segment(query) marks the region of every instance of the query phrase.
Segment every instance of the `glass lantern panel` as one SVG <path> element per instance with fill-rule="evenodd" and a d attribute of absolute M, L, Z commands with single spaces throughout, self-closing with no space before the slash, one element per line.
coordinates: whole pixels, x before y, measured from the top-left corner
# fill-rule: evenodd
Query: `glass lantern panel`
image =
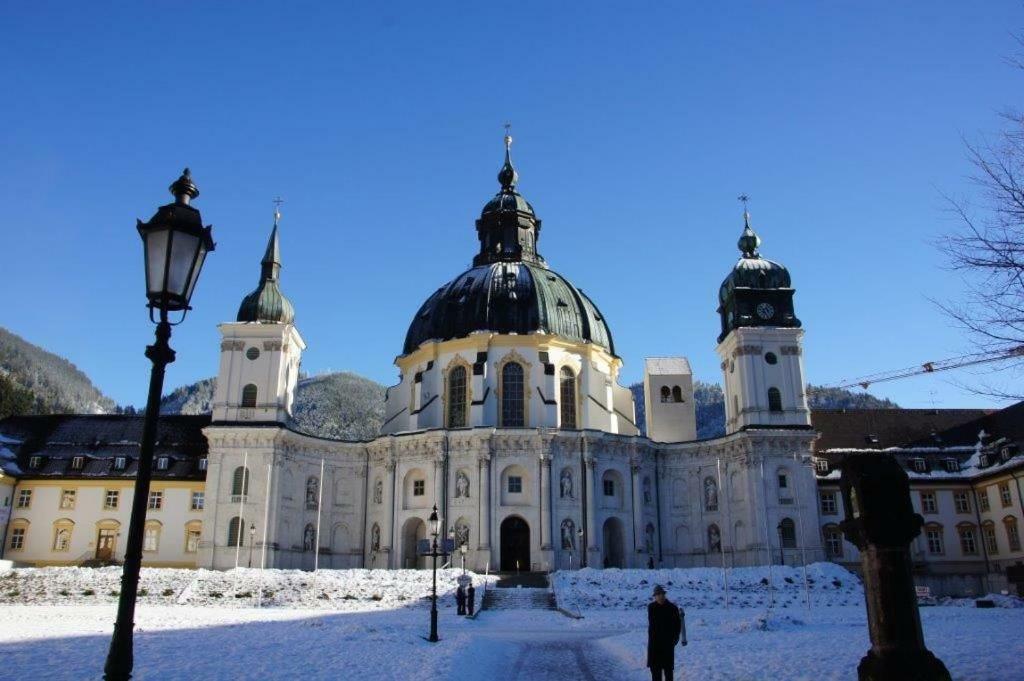
<path fill-rule="evenodd" d="M 191 273 L 191 278 L 189 282 L 185 297 L 186 304 L 191 299 L 193 291 L 197 282 L 200 273 L 207 253 L 206 244 L 201 241 L 199 253 Z"/>
<path fill-rule="evenodd" d="M 145 235 L 146 277 L 147 290 L 151 297 L 155 295 L 159 296 L 163 289 L 167 250 L 167 244 L 169 233 L 167 229 L 148 230 Z"/>
<path fill-rule="evenodd" d="M 171 255 L 168 268 L 167 283 L 167 292 L 170 296 L 184 298 L 189 284 L 189 276 L 199 248 L 200 237 L 176 231 L 171 244 Z"/>

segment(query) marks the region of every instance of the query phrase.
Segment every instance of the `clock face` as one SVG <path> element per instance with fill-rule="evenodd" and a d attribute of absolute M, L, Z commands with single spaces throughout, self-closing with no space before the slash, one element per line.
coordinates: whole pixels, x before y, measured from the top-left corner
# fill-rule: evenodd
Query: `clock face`
<path fill-rule="evenodd" d="M 771 319 L 774 314 L 774 307 L 769 303 L 763 302 L 756 305 L 756 313 L 761 319 L 766 320 Z"/>

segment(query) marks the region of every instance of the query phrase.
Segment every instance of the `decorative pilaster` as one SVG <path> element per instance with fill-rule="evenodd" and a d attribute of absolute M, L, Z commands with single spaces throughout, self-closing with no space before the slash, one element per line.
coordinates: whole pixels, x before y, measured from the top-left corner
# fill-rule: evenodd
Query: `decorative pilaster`
<path fill-rule="evenodd" d="M 389 569 L 395 567 L 392 563 L 392 556 L 396 555 L 393 544 L 393 533 L 395 512 L 397 501 L 395 491 L 396 461 L 390 457 L 385 464 L 387 475 L 384 492 L 384 505 L 386 509 L 386 515 L 382 532 L 381 550 L 386 554 L 386 564 Z"/>
<path fill-rule="evenodd" d="M 478 456 L 479 471 L 480 509 L 479 550 L 490 551 L 490 535 L 491 519 L 490 515 L 491 501 L 491 486 L 490 463 L 491 458 L 489 453 L 483 453 Z"/>
<path fill-rule="evenodd" d="M 588 551 L 597 554 L 600 550 L 600 543 L 597 537 L 596 523 L 597 519 L 596 504 L 596 483 L 595 479 L 596 471 L 596 460 L 592 457 L 588 456 L 585 460 L 586 468 L 585 482 L 586 486 L 587 510 L 587 537 Z M 591 564 L 589 560 L 587 564 Z"/>
<path fill-rule="evenodd" d="M 633 530 L 635 553 L 639 555 L 646 554 L 646 548 L 643 518 L 643 499 L 641 495 L 641 476 L 642 468 L 638 459 L 633 458 L 630 463 L 632 482 L 632 492 L 631 496 L 633 516 Z M 646 567 L 643 561 L 639 561 L 638 567 Z"/>
<path fill-rule="evenodd" d="M 551 517 L 552 519 L 551 456 L 543 452 L 540 459 L 541 467 L 540 474 L 541 478 L 540 493 L 540 511 L 541 518 L 540 529 L 541 550 L 550 550 L 552 546 L 551 540 L 552 532 Z"/>

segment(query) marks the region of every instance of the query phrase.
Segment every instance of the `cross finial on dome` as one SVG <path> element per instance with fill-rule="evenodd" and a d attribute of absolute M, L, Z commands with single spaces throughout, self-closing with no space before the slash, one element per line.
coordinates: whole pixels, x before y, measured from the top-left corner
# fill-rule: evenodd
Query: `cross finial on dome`
<path fill-rule="evenodd" d="M 284 203 L 284 200 L 278 196 L 271 202 L 275 205 L 274 214 L 274 225 L 275 229 L 278 226 L 280 218 L 282 217 L 280 210 L 280 205 Z"/>
<path fill-rule="evenodd" d="M 505 148 L 505 157 L 504 164 L 498 175 L 498 179 L 503 191 L 512 191 L 518 181 L 518 174 L 512 164 L 510 154 L 510 150 L 513 139 L 511 135 L 511 124 L 506 121 L 504 138 Z"/>
<path fill-rule="evenodd" d="M 746 194 L 742 194 L 736 198 L 743 203 L 744 207 L 743 217 L 744 219 L 744 229 L 738 241 L 738 246 L 744 258 L 755 258 L 759 257 L 758 248 L 761 242 L 760 238 L 755 233 L 750 226 L 750 215 L 747 206 L 750 197 Z"/>

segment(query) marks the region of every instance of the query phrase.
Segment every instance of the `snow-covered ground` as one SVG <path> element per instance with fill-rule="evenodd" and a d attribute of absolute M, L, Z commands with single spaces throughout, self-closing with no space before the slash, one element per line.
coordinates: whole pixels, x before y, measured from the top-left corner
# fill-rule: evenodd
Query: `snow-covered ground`
<path fill-rule="evenodd" d="M 653 583 L 665 583 L 670 597 L 684 606 L 690 646 L 677 649 L 678 678 L 725 679 L 854 679 L 857 662 L 870 646 L 857 578 L 834 566 L 812 566 L 811 609 L 806 607 L 802 570 L 794 570 L 792 586 L 778 567 L 773 571 L 775 608 L 766 608 L 759 568 L 730 571 L 730 605 L 727 609 L 713 570 L 578 571 L 554 576 L 561 604 L 574 612 L 578 605 L 584 619 L 574 620 L 554 611 L 486 611 L 474 621 L 456 617 L 450 592 L 441 600 L 440 644 L 426 643 L 429 619 L 422 596 L 430 589 L 429 571 L 320 571 L 314 588 L 310 572 L 267 571 L 262 580 L 275 606 L 256 609 L 251 598 L 234 596 L 260 588 L 258 572 L 245 570 L 216 573 L 170 570 L 146 570 L 137 618 L 135 679 L 347 678 L 480 680 L 611 679 L 629 681 L 651 678 L 645 667 L 646 619 L 644 607 Z M 0 678 L 84 679 L 99 678 L 115 614 L 116 570 L 41 569 L 0 576 Z M 1003 598 L 996 609 L 942 606 L 921 609 L 926 642 L 959 680 L 1019 679 L 1024 612 L 1019 599 Z M 458 571 L 445 571 L 438 586 L 450 591 Z M 176 596 L 153 595 L 160 589 L 174 589 Z M 75 590 L 96 592 L 92 596 L 72 595 Z"/>

